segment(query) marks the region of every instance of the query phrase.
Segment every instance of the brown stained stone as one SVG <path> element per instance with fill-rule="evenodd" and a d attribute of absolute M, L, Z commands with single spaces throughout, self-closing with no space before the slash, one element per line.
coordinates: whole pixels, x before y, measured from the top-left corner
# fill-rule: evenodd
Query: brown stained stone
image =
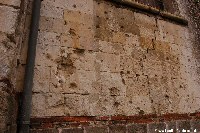
<path fill-rule="evenodd" d="M 126 133 L 126 126 L 124 125 L 113 125 L 109 127 L 109 133 Z"/>
<path fill-rule="evenodd" d="M 31 130 L 30 133 L 59 133 L 57 129 L 40 129 L 42 130 L 37 129 L 39 130 Z"/>
<path fill-rule="evenodd" d="M 63 129 L 62 133 L 83 133 L 84 132 L 82 128 L 76 128 L 72 129 Z"/>
<path fill-rule="evenodd" d="M 147 125 L 145 124 L 135 124 L 133 125 L 129 125 L 127 128 L 128 133 L 147 133 Z"/>
<path fill-rule="evenodd" d="M 192 130 L 191 129 L 190 121 L 177 121 L 177 127 L 178 131 L 188 130 Z"/>
<path fill-rule="evenodd" d="M 153 43 L 154 40 L 150 38 L 144 37 L 140 37 L 140 43 L 142 48 L 145 49 L 154 49 L 154 41 Z"/>
<path fill-rule="evenodd" d="M 200 120 L 195 120 L 191 122 L 191 126 L 193 132 L 194 131 L 200 132 Z"/>
<path fill-rule="evenodd" d="M 167 128 L 166 129 L 170 131 L 174 130 L 173 131 L 173 133 L 176 133 L 176 122 L 174 121 L 170 121 L 172 122 L 166 122 Z"/>
<path fill-rule="evenodd" d="M 106 127 L 89 127 L 85 128 L 86 133 L 108 133 L 108 128 Z"/>
<path fill-rule="evenodd" d="M 159 131 L 167 129 L 166 128 L 166 127 L 165 123 L 151 123 L 150 125 L 149 123 L 149 128 L 148 133 L 159 133 Z"/>

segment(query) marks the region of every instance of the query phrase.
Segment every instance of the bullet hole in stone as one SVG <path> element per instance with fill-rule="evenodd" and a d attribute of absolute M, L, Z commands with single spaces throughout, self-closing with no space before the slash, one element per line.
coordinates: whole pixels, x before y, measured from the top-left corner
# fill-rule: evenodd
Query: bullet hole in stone
<path fill-rule="evenodd" d="M 122 71 L 120 71 L 120 75 L 124 74 L 124 72 Z"/>
<path fill-rule="evenodd" d="M 64 25 L 67 25 L 67 21 L 64 21 Z"/>
<path fill-rule="evenodd" d="M 96 25 L 96 28 L 100 28 L 100 26 L 98 25 Z"/>
<path fill-rule="evenodd" d="M 125 86 L 125 81 L 122 77 L 122 82 Z"/>
<path fill-rule="evenodd" d="M 183 88 L 182 84 L 181 86 L 180 84 L 180 88 Z"/>
<path fill-rule="evenodd" d="M 169 60 L 169 57 L 166 57 L 166 60 Z"/>
<path fill-rule="evenodd" d="M 119 27 L 122 29 L 125 27 L 123 26 Z"/>
<path fill-rule="evenodd" d="M 70 88 L 77 88 L 77 84 L 73 82 L 71 83 L 70 84 Z"/>
<path fill-rule="evenodd" d="M 8 34 L 7 37 L 10 41 L 11 42 L 16 43 L 15 39 L 14 34 Z"/>
<path fill-rule="evenodd" d="M 75 30 L 70 28 L 69 33 L 74 36 L 76 35 Z"/>
<path fill-rule="evenodd" d="M 139 77 L 141 75 L 137 74 L 136 73 L 136 77 Z"/>
<path fill-rule="evenodd" d="M 144 113 L 143 109 L 142 111 L 141 109 L 139 112 L 139 115 L 143 115 Z"/>
<path fill-rule="evenodd" d="M 17 59 L 17 66 L 21 65 L 20 64 L 20 61 L 21 60 Z"/>
<path fill-rule="evenodd" d="M 99 18 L 99 16 L 96 17 Z"/>
<path fill-rule="evenodd" d="M 63 83 L 63 81 L 61 80 L 57 81 L 60 83 Z"/>
<path fill-rule="evenodd" d="M 119 90 L 115 87 L 111 87 L 113 88 L 109 88 L 110 92 L 110 96 L 118 96 L 119 94 Z"/>
<path fill-rule="evenodd" d="M 77 48 L 74 50 L 73 49 L 74 53 L 79 54 L 84 54 L 85 53 L 85 49 L 81 49 Z"/>
<path fill-rule="evenodd" d="M 76 8 L 77 7 L 74 3 L 73 7 Z"/>
<path fill-rule="evenodd" d="M 60 49 L 60 53 L 62 54 L 66 52 L 65 51 L 64 49 Z"/>
<path fill-rule="evenodd" d="M 169 98 L 169 96 L 167 95 L 165 95 L 165 98 Z"/>
<path fill-rule="evenodd" d="M 46 57 L 47 59 L 51 59 L 51 55 L 48 53 L 47 52 Z"/>
<path fill-rule="evenodd" d="M 127 74 L 130 74 L 130 71 L 127 71 Z"/>
<path fill-rule="evenodd" d="M 151 103 L 153 103 L 153 100 L 151 100 Z"/>
<path fill-rule="evenodd" d="M 114 105 L 116 107 L 117 107 L 121 104 L 119 102 L 115 102 Z"/>
<path fill-rule="evenodd" d="M 126 33 L 125 34 L 126 37 L 130 37 L 130 35 Z M 133 53 L 132 51 L 132 55 L 133 57 Z M 123 28 L 124 28 L 124 27 L 123 26 Z"/>
<path fill-rule="evenodd" d="M 60 70 L 64 70 L 65 71 L 69 73 L 67 74 L 73 74 L 75 70 L 75 67 L 74 67 L 72 59 L 71 60 L 70 55 L 69 55 L 66 57 L 62 56 L 56 59 L 55 61 L 56 61 L 58 65 L 58 69 Z"/>

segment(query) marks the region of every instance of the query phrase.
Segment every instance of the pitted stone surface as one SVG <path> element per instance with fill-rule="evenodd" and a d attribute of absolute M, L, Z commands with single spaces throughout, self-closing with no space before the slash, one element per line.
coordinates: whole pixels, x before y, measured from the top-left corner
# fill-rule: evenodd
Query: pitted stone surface
<path fill-rule="evenodd" d="M 38 41 L 33 93 L 33 111 L 32 116 L 57 116 L 70 115 L 74 116 L 87 115 L 97 116 L 108 115 L 120 115 L 149 114 L 154 113 L 158 114 L 173 113 L 184 113 L 193 112 L 199 109 L 197 105 L 200 103 L 198 98 L 199 88 L 198 90 L 197 74 L 195 74 L 196 66 L 192 52 L 192 48 L 188 28 L 159 18 L 149 14 L 140 13 L 128 8 L 120 8 L 108 1 L 88 0 L 79 1 L 77 0 L 67 2 L 63 0 L 44 0 L 42 3 L 40 27 Z M 42 99 L 39 104 L 36 99 Z"/>

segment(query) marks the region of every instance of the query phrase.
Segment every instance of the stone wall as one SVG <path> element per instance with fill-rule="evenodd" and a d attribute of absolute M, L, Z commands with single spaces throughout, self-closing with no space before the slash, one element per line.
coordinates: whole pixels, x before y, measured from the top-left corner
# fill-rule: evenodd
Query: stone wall
<path fill-rule="evenodd" d="M 16 131 L 18 106 L 19 92 L 20 92 L 18 89 L 22 90 L 22 88 L 17 88 L 17 81 L 16 77 L 19 75 L 17 75 L 18 63 L 19 53 L 21 45 L 23 33 L 23 28 L 24 30 L 23 24 L 25 16 L 25 11 L 27 2 L 25 0 L 21 2 L 21 0 L 0 0 L 0 133 L 13 133 Z"/>
<path fill-rule="evenodd" d="M 199 69 L 198 52 L 194 52 L 198 47 L 197 35 L 193 37 L 193 31 L 195 23 L 190 23 L 192 19 L 187 13 L 186 7 L 181 1 L 177 0 L 179 7 L 180 13 L 189 20 L 189 26 L 185 26 L 170 20 L 164 19 L 158 15 L 155 15 L 125 6 L 120 5 L 111 1 L 101 0 L 42 0 L 42 6 L 35 69 L 33 93 L 32 112 L 32 128 L 34 133 L 43 132 L 67 132 L 72 133 L 85 132 L 89 133 L 96 132 L 111 132 L 115 133 L 126 132 L 135 132 L 142 127 L 144 133 L 153 133 L 156 126 L 160 129 L 180 128 L 195 129 L 200 130 L 199 118 L 200 106 Z M 23 87 L 24 69 L 26 65 L 26 60 L 27 46 L 31 13 L 32 0 L 28 1 L 12 0 L 0 0 L 0 70 L 0 132 L 4 133 L 4 131 L 14 133 L 16 129 L 16 121 L 18 106 L 17 101 L 20 93 Z"/>
<path fill-rule="evenodd" d="M 191 113 L 199 111 L 199 107 L 200 101 L 199 97 L 198 74 L 196 73 L 197 65 L 192 49 L 192 45 L 187 26 L 183 26 L 174 22 L 164 20 L 158 16 L 153 15 L 126 7 L 122 7 L 112 2 L 87 0 L 79 1 L 66 1 L 44 0 L 42 3 L 40 27 L 38 42 L 33 93 L 33 108 L 32 117 L 57 116 L 94 116 L 117 115 L 157 114 L 176 113 Z M 23 57 L 19 62 L 24 62 Z"/>
<path fill-rule="evenodd" d="M 33 118 L 32 121 L 32 133 L 157 133 L 161 132 L 170 133 L 185 133 L 183 132 L 192 133 L 196 133 L 200 131 L 200 128 L 199 113 L 187 115 L 189 114 L 171 114 L 159 116 L 155 115 L 130 116 L 113 116 L 109 117 L 105 116 L 101 117 L 94 117 L 90 116 L 86 117 L 82 116 L 83 117 L 61 117 L 39 118 Z"/>

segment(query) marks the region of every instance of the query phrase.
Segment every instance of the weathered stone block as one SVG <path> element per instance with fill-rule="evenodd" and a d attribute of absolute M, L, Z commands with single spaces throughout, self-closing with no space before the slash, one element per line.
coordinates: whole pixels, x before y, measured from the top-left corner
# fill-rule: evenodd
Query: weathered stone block
<path fill-rule="evenodd" d="M 83 129 L 81 128 L 76 128 L 72 129 L 63 129 L 61 133 L 84 133 Z"/>
<path fill-rule="evenodd" d="M 89 108 L 88 97 L 87 95 L 73 94 L 65 94 L 65 115 L 80 116 L 85 116 L 90 115 Z"/>
<path fill-rule="evenodd" d="M 86 127 L 85 129 L 86 133 L 108 133 L 108 127 Z"/>
<path fill-rule="evenodd" d="M 188 121 L 177 121 L 177 127 L 178 131 L 184 132 L 184 130 L 191 130 L 191 127 L 189 119 Z"/>
<path fill-rule="evenodd" d="M 134 124 L 132 125 L 128 125 L 127 128 L 128 133 L 147 133 L 147 125 L 145 124 Z"/>
<path fill-rule="evenodd" d="M 48 96 L 49 97 L 45 100 L 47 100 L 47 104 L 49 107 L 53 107 L 62 106 L 64 105 L 64 95 L 63 94 L 49 93 Z"/>
<path fill-rule="evenodd" d="M 148 131 L 148 133 L 159 133 L 161 130 L 161 132 L 166 130 L 166 124 L 164 123 L 151 123 L 153 124 L 149 124 Z"/>
<path fill-rule="evenodd" d="M 200 132 L 200 121 L 198 120 L 192 120 L 191 123 L 191 129 L 194 133 L 195 130 L 197 133 Z"/>
<path fill-rule="evenodd" d="M 100 71 L 103 72 L 113 72 L 117 73 L 115 72 L 120 72 L 120 56 L 118 55 L 113 54 L 101 53 L 97 53 L 96 56 L 96 61 L 100 66 Z"/>
<path fill-rule="evenodd" d="M 109 132 L 112 133 L 126 133 L 126 126 L 124 125 L 112 125 L 114 126 L 109 126 Z"/>
<path fill-rule="evenodd" d="M 139 27 L 140 32 L 140 36 L 145 37 L 151 38 L 155 38 L 155 34 L 154 33 L 157 29 L 156 23 L 156 19 L 153 17 L 143 14 L 134 12 L 135 20 L 136 23 Z"/>
<path fill-rule="evenodd" d="M 58 18 L 63 19 L 63 15 L 64 11 L 63 10 L 65 9 L 58 7 L 56 7 L 53 2 L 52 2 L 48 0 L 44 0 L 43 2 L 42 0 L 41 11 L 41 16 L 50 17 L 54 18 Z"/>
<path fill-rule="evenodd" d="M 57 129 L 44 129 L 38 130 L 40 129 L 35 130 L 37 129 L 34 130 L 34 129 L 29 132 L 34 133 L 59 133 Z"/>
<path fill-rule="evenodd" d="M 40 31 L 52 32 L 61 33 L 67 33 L 65 32 L 69 31 L 69 29 L 65 23 L 64 19 L 53 18 L 49 17 L 41 17 L 40 20 L 40 28 L 39 26 Z"/>
<path fill-rule="evenodd" d="M 36 66 L 34 70 L 34 81 L 33 88 L 33 92 L 41 92 L 48 93 L 49 91 L 49 86 L 50 82 L 49 84 L 50 78 L 50 69 L 49 67 L 41 66 Z"/>
<path fill-rule="evenodd" d="M 46 95 L 44 94 L 33 94 L 32 97 L 32 114 L 30 115 L 35 116 L 39 116 L 37 117 L 41 116 L 45 116 L 49 114 L 46 114 L 46 110 L 47 106 L 46 101 Z"/>
<path fill-rule="evenodd" d="M 13 6 L 20 7 L 21 0 L 1 0 L 0 3 L 2 4 L 9 5 Z"/>
<path fill-rule="evenodd" d="M 170 122 L 166 122 L 166 129 L 169 131 L 173 131 L 175 133 L 177 132 L 176 123 L 176 121 L 172 121 Z"/>
<path fill-rule="evenodd" d="M 17 18 L 19 11 L 18 9 L 15 9 L 11 7 L 4 6 L 0 6 L 0 19 L 1 17 L 0 22 L 0 31 L 3 32 L 10 34 L 13 34 L 15 32 L 16 28 L 15 25 L 16 27 Z"/>

